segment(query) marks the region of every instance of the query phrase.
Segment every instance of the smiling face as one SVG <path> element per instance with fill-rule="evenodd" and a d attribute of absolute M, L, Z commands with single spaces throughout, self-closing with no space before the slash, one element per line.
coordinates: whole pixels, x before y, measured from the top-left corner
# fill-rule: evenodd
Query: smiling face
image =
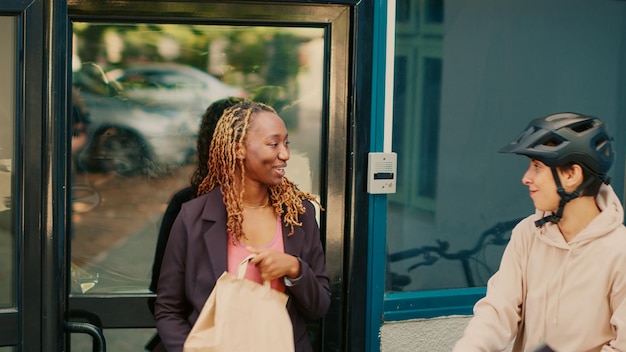
<path fill-rule="evenodd" d="M 289 148 L 288 133 L 285 125 L 281 118 L 272 112 L 262 111 L 251 117 L 249 130 L 247 132 L 242 155 L 246 179 L 248 181 L 253 181 L 267 185 L 277 185 L 281 183 L 282 179 L 285 175 L 285 170 L 290 154 Z"/>
<path fill-rule="evenodd" d="M 535 208 L 541 211 L 556 211 L 558 208 L 560 197 L 557 192 L 557 187 L 550 167 L 540 161 L 531 158 L 529 167 L 522 177 L 522 183 L 529 187 L 530 196 L 533 201 Z"/>

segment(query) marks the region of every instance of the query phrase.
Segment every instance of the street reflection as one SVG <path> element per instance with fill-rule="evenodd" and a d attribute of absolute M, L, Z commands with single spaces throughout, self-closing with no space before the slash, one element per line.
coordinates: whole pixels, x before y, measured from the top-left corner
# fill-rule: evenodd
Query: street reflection
<path fill-rule="evenodd" d="M 193 166 L 184 166 L 165 176 L 158 178 L 138 177 L 124 177 L 114 174 L 84 173 L 76 176 L 81 179 L 98 193 L 101 200 L 100 204 L 89 212 L 73 214 L 72 249 L 72 293 L 135 292 L 146 292 L 149 284 L 153 255 L 161 217 L 174 191 L 186 185 L 193 169 Z"/>
<path fill-rule="evenodd" d="M 148 293 L 155 247 L 163 213 L 174 192 L 188 185 L 196 164 L 195 148 L 201 115 L 210 103 L 225 96 L 239 96 L 263 102 L 274 107 L 288 126 L 291 154 L 286 175 L 304 191 L 319 195 L 320 145 L 321 138 L 324 30 L 319 28 L 248 27 L 236 26 L 156 25 L 135 24 L 130 25 L 74 23 L 73 86 L 78 90 L 86 112 L 87 144 L 73 155 L 71 253 L 72 257 L 71 286 L 72 294 L 133 293 Z"/>

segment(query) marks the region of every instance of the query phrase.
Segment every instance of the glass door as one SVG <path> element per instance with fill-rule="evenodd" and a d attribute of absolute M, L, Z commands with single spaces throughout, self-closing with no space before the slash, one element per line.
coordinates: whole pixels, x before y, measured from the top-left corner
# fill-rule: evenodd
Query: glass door
<path fill-rule="evenodd" d="M 201 118 L 206 108 L 217 100 L 229 97 L 245 97 L 272 105 L 285 121 L 289 132 L 291 155 L 286 175 L 303 190 L 315 194 L 326 210 L 318 213 L 333 293 L 332 318 L 311 325 L 311 337 L 319 350 L 341 350 L 343 295 L 343 238 L 346 196 L 344 187 L 346 170 L 348 42 L 349 12 L 346 6 L 314 5 L 215 4 L 176 2 L 125 2 L 74 0 L 68 4 L 72 39 L 71 62 L 73 138 L 71 168 L 71 230 L 68 234 L 69 301 L 67 314 L 69 321 L 89 323 L 103 333 L 108 351 L 141 351 L 152 341 L 155 331 L 151 308 L 154 300 L 153 269 L 160 255 L 159 232 L 168 203 L 178 191 L 189 185 L 199 160 L 196 150 Z M 84 334 L 70 334 L 67 343 L 72 351 L 91 351 L 93 338 Z"/>

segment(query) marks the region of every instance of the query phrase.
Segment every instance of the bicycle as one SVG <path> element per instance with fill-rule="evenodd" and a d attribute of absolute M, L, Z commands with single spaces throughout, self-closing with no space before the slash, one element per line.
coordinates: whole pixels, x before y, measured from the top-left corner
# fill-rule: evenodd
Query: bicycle
<path fill-rule="evenodd" d="M 450 245 L 448 241 L 436 240 L 437 246 L 424 246 L 400 251 L 388 255 L 388 261 L 392 263 L 413 258 L 420 258 L 421 260 L 410 266 L 407 270 L 409 272 L 423 266 L 429 266 L 435 264 L 439 259 L 456 260 L 461 262 L 466 282 L 468 287 L 477 287 L 471 264 L 473 263 L 478 266 L 476 270 L 480 269 L 485 270 L 489 278 L 496 270 L 488 265 L 485 258 L 479 258 L 475 255 L 485 251 L 486 247 L 490 245 L 505 246 L 509 241 L 512 230 L 524 217 L 506 221 L 499 222 L 486 230 L 479 237 L 475 246 L 469 249 L 466 249 L 451 253 L 448 252 Z M 408 276 L 395 273 L 391 273 L 391 284 L 392 288 L 402 290 L 402 288 L 410 283 L 410 279 Z"/>
<path fill-rule="evenodd" d="M 71 190 L 72 188 L 72 212 L 78 214 L 86 213 L 96 208 L 100 204 L 101 200 L 100 194 L 92 187 L 87 184 L 73 184 Z"/>
<path fill-rule="evenodd" d="M 101 197 L 99 193 L 95 188 L 91 186 L 91 182 L 86 174 L 82 174 L 83 183 L 77 183 L 76 179 L 79 175 L 77 168 L 73 160 L 72 164 L 71 177 L 71 197 L 72 213 L 76 214 L 80 214 L 88 212 L 96 208 L 101 202 Z"/>

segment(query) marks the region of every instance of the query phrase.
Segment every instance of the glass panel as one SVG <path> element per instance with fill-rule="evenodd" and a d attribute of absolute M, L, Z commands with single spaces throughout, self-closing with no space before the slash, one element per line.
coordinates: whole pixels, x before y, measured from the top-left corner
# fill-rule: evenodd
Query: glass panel
<path fill-rule="evenodd" d="M 519 134 L 531 119 L 562 111 L 572 111 L 594 115 L 604 120 L 617 143 L 623 143 L 625 126 L 620 112 L 625 110 L 626 77 L 624 47 L 626 32 L 612 29 L 626 27 L 626 3 L 617 1 L 594 3 L 578 2 L 575 9 L 566 1 L 540 2 L 508 1 L 500 3 L 497 16 L 487 8 L 465 6 L 463 1 L 406 0 L 398 7 L 396 32 L 393 149 L 398 155 L 398 192 L 388 196 L 387 242 L 388 256 L 387 291 L 416 291 L 483 286 L 497 268 L 512 228 L 521 218 L 535 212 L 521 177 L 527 166 L 527 159 L 496 152 Z M 620 196 L 624 194 L 624 155 L 617 150 L 617 159 L 612 167 L 613 187 Z"/>
<path fill-rule="evenodd" d="M 147 351 L 144 347 L 156 332 L 156 329 L 105 329 L 103 332 L 105 338 L 107 351 Z M 87 334 L 82 334 L 75 333 L 71 335 L 71 352 L 93 352 L 93 338 Z"/>
<path fill-rule="evenodd" d="M 14 172 L 13 164 L 14 152 L 15 106 L 15 93 L 16 89 L 15 64 L 16 51 L 15 32 L 16 20 L 11 17 L 0 17 L 0 127 L 0 177 L 0 308 L 15 307 L 15 291 L 16 287 L 15 270 L 15 239 L 13 227 L 14 203 L 13 186 Z"/>
<path fill-rule="evenodd" d="M 425 3 L 425 21 L 423 22 L 430 23 L 441 24 L 443 21 L 443 0 L 427 0 Z"/>
<path fill-rule="evenodd" d="M 228 96 L 243 96 L 272 105 L 285 121 L 289 132 L 291 155 L 286 175 L 303 190 L 319 195 L 320 145 L 321 135 L 324 32 L 322 28 L 260 27 L 191 25 L 73 23 L 74 45 L 73 68 L 73 84 L 78 95 L 75 101 L 77 121 L 85 123 L 75 130 L 78 135 L 85 127 L 86 143 L 74 153 L 72 259 L 72 294 L 129 293 L 147 293 L 162 215 L 173 195 L 188 184 L 198 161 L 195 151 L 201 115 L 210 103 Z"/>

